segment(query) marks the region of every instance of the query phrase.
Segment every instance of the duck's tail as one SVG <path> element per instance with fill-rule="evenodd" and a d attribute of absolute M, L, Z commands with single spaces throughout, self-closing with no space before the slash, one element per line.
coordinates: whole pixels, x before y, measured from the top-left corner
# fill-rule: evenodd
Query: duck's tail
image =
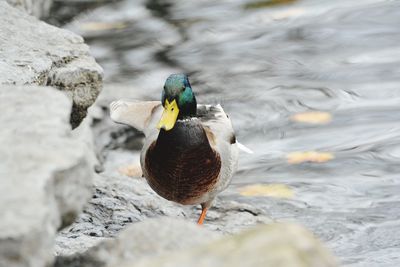
<path fill-rule="evenodd" d="M 239 142 L 237 142 L 237 145 L 239 149 L 240 150 L 244 152 L 249 154 L 253 154 L 254 152 L 249 148 Z"/>

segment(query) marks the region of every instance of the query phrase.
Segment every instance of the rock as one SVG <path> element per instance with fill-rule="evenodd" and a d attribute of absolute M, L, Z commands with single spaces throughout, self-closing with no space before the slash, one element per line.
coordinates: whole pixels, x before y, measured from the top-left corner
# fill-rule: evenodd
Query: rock
<path fill-rule="evenodd" d="M 5 1 L 0 1 L 0 39 L 2 44 L 0 56 L 0 84 L 14 84 L 18 85 L 27 84 L 44 85 L 53 86 L 67 94 L 73 101 L 73 105 L 71 117 L 71 123 L 75 128 L 86 115 L 87 108 L 92 105 L 101 89 L 102 83 L 102 69 L 89 54 L 89 47 L 83 43 L 83 38 L 66 30 L 60 29 L 39 21 L 23 12 L 11 7 Z"/>
<path fill-rule="evenodd" d="M 88 163 L 86 151 L 81 142 L 70 135 L 71 129 L 69 122 L 71 102 L 64 94 L 51 87 L 0 85 L 0 122 L 2 129 L 0 136 L 0 174 L 2 181 L 0 189 L 0 229 L 0 266 L 47 266 L 54 258 L 52 251 L 56 230 L 72 222 L 90 197 L 91 189 L 92 168 Z"/>
<path fill-rule="evenodd" d="M 95 137 L 92 130 L 92 118 L 88 116 L 82 122 L 79 126 L 72 131 L 72 136 L 77 140 L 79 140 L 84 147 L 84 149 L 87 155 L 86 157 L 89 163 L 89 165 L 95 168 L 99 163 L 96 152 L 95 143 Z"/>
<path fill-rule="evenodd" d="M 72 267 L 76 266 L 85 267 L 90 267 L 111 266 L 127 260 L 132 260 L 136 261 L 144 257 L 154 257 L 162 253 L 173 251 L 180 250 L 209 242 L 216 239 L 219 235 L 215 232 L 213 232 L 186 221 L 168 218 L 160 218 L 156 219 L 151 219 L 131 225 L 119 233 L 116 239 L 102 240 L 97 244 L 83 253 L 74 253 L 57 258 L 55 266 L 60 267 Z M 58 253 L 63 252 L 60 247 Z"/>
<path fill-rule="evenodd" d="M 8 3 L 16 7 L 25 11 L 29 14 L 34 16 L 40 19 L 40 18 L 44 18 L 48 16 L 53 1 L 51 0 L 7 0 Z"/>
<path fill-rule="evenodd" d="M 110 267 L 188 267 L 186 266 L 197 267 L 203 266 L 212 267 L 240 267 L 244 266 L 253 267 L 263 267 L 267 266 L 280 267 L 331 267 L 338 266 L 334 258 L 311 233 L 299 226 L 290 224 L 273 224 L 269 225 L 264 225 L 237 235 L 231 236 L 200 246 L 180 251 L 166 253 L 162 256 L 158 257 L 148 257 L 137 260 L 129 260 L 124 263 L 118 262 Z"/>
<path fill-rule="evenodd" d="M 107 168 L 113 169 L 109 164 L 101 175 L 97 175 L 94 180 L 95 190 L 93 197 L 75 223 L 61 231 L 56 240 L 56 254 L 62 257 L 74 254 L 81 254 L 88 250 L 95 242 L 86 243 L 79 241 L 92 237 L 103 239 L 117 236 L 119 232 L 130 224 L 143 221 L 149 218 L 162 217 L 182 218 L 193 224 L 196 222 L 200 213 L 200 207 L 188 206 L 184 206 L 170 202 L 160 197 L 155 193 L 151 189 L 143 178 L 132 178 L 121 176 L 117 170 L 111 171 Z M 242 204 L 226 199 L 217 200 L 213 208 L 209 211 L 204 228 L 224 233 L 234 233 L 260 223 L 272 222 L 270 219 L 263 215 L 262 211 L 246 204 Z M 75 243 L 71 248 L 70 242 Z"/>

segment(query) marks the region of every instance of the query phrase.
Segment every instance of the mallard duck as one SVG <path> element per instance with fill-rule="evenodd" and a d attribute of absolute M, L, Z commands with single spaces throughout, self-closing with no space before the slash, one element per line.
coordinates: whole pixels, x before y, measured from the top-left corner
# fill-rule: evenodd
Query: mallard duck
<path fill-rule="evenodd" d="M 183 74 L 173 74 L 168 77 L 162 90 L 161 103 L 157 101 L 129 101 L 121 100 L 110 103 L 110 117 L 116 122 L 130 125 L 144 133 L 145 139 L 140 159 L 143 175 L 152 189 L 165 199 L 186 205 L 196 205 L 201 204 L 202 211 L 197 224 L 203 224 L 207 211 L 217 194 L 226 189 L 237 167 L 238 157 L 238 146 L 233 128 L 230 120 L 220 105 L 197 105 L 196 99 L 187 76 Z"/>

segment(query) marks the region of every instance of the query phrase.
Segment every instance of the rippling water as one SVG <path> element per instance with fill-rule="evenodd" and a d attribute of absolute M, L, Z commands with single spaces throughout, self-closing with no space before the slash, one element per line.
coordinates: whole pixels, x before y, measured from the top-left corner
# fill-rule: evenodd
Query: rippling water
<path fill-rule="evenodd" d="M 233 121 L 239 140 L 256 152 L 251 155 L 242 155 L 239 170 L 234 178 L 232 187 L 224 196 L 255 204 L 266 210 L 273 219 L 300 222 L 310 229 L 330 246 L 345 266 L 400 266 L 400 79 L 400 1 L 342 1 L 317 0 L 289 1 L 285 4 L 272 4 L 279 1 L 217 1 L 164 1 L 123 1 L 107 4 L 77 17 L 66 27 L 83 35 L 91 46 L 93 53 L 105 70 L 106 82 L 111 85 L 124 84 L 132 88 L 132 97 L 158 100 L 164 79 L 171 73 L 188 72 L 200 102 L 221 102 Z M 285 184 L 296 193 L 292 199 L 245 197 L 236 193 L 235 188 L 254 183 Z M 286 156 L 293 151 L 315 151 L 331 153 L 334 159 L 321 163 L 288 164 Z M 308 111 L 322 111 L 331 114 L 332 120 L 323 124 L 294 122 L 292 115 Z"/>

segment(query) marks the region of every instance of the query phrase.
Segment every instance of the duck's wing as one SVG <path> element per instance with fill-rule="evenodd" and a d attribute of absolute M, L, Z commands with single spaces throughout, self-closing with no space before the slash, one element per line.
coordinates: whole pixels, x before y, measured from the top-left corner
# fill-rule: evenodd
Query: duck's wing
<path fill-rule="evenodd" d="M 224 111 L 219 103 L 218 105 L 198 105 L 197 116 L 200 120 L 206 132 L 211 146 L 215 148 L 222 145 L 223 146 L 228 144 L 231 145 L 236 143 L 236 137 L 233 129 L 232 124 L 228 116 Z"/>
<path fill-rule="evenodd" d="M 230 120 L 220 105 L 213 106 L 209 105 L 198 105 L 197 116 L 199 120 L 200 120 L 205 131 L 211 147 L 220 156 L 221 162 L 221 167 L 218 181 L 214 187 L 214 192 L 219 192 L 225 189 L 228 185 L 233 175 L 237 168 L 238 156 L 239 152 L 235 134 Z"/>
<path fill-rule="evenodd" d="M 253 155 L 253 151 L 241 143 L 236 139 L 234 131 L 230 120 L 228 115 L 224 111 L 220 105 L 213 106 L 211 105 L 198 105 L 198 116 L 202 122 L 207 134 L 209 140 L 211 145 L 215 147 L 216 143 L 221 146 L 223 143 L 236 144 L 237 148 L 242 151 Z"/>
<path fill-rule="evenodd" d="M 110 116 L 112 120 L 118 123 L 126 124 L 131 126 L 143 132 L 147 127 L 147 126 L 151 121 L 152 116 L 156 113 L 161 105 L 160 101 L 145 101 L 123 100 L 119 100 L 111 103 L 110 106 Z"/>

